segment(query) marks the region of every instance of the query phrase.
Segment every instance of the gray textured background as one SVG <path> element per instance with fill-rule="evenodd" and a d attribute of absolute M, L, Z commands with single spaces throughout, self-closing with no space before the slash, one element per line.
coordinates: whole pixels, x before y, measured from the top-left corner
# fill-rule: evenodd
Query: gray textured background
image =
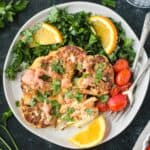
<path fill-rule="evenodd" d="M 0 99 L 2 102 L 2 104 L 0 104 L 0 114 L 5 110 L 8 108 L 4 94 L 3 90 L 2 81 L 2 70 L 4 61 L 9 47 L 15 35 L 20 28 L 28 19 L 41 10 L 42 10 L 49 7 L 53 4 L 52 3 L 56 4 L 61 3 L 68 2 L 71 0 L 29 0 L 31 1 L 28 8 L 22 13 L 18 15 L 15 19 L 14 23 L 8 25 L 5 29 L 1 30 L 0 31 L 0 72 L 1 70 L 0 79 Z M 92 149 L 93 150 L 131 150 L 139 135 L 150 118 L 150 87 L 149 87 L 145 100 L 140 110 L 131 124 L 125 131 L 118 136 L 112 140 L 106 143 Z M 65 148 L 60 147 L 45 141 L 34 135 L 33 135 L 23 128 L 21 124 L 14 118 L 13 118 L 9 120 L 9 128 L 16 140 L 19 146 L 19 150 L 61 150 Z M 146 12 L 150 11 L 150 9 L 141 9 L 130 6 L 125 0 L 117 0 L 117 8 L 114 10 L 117 12 L 126 20 L 138 36 L 139 37 L 140 35 L 143 22 Z M 145 47 L 147 50 L 148 55 L 150 56 L 150 38 Z M 89 0 L 92 2 L 100 2 L 100 0 Z"/>

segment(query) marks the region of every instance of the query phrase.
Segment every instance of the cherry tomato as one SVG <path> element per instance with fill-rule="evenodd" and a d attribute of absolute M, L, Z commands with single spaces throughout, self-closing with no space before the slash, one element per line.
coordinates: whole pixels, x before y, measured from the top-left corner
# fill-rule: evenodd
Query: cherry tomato
<path fill-rule="evenodd" d="M 117 74 L 116 78 L 116 82 L 119 86 L 126 85 L 129 81 L 131 77 L 131 71 L 129 69 L 125 69 L 121 71 Z"/>
<path fill-rule="evenodd" d="M 107 103 L 103 103 L 99 101 L 96 106 L 99 110 L 101 112 L 105 112 L 109 110 Z"/>
<path fill-rule="evenodd" d="M 126 85 L 120 86 L 119 87 L 121 91 L 122 92 L 128 90 L 132 84 L 131 82 L 128 82 Z"/>
<path fill-rule="evenodd" d="M 150 145 L 148 145 L 146 149 L 146 150 L 150 150 Z"/>
<path fill-rule="evenodd" d="M 126 95 L 119 94 L 115 96 L 114 96 L 109 99 L 107 104 L 110 110 L 114 112 L 117 112 L 122 110 L 127 106 L 128 100 Z"/>
<path fill-rule="evenodd" d="M 119 94 L 121 90 L 119 86 L 116 85 L 111 89 L 110 94 L 112 97 Z"/>
<path fill-rule="evenodd" d="M 119 59 L 118 59 L 114 65 L 114 68 L 115 72 L 119 72 L 125 69 L 128 69 L 129 67 L 128 61 L 125 59 L 121 58 Z"/>

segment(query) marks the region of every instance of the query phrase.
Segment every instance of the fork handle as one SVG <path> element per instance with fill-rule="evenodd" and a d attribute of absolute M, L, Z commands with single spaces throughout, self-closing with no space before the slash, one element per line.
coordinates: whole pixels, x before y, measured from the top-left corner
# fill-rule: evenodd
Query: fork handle
<path fill-rule="evenodd" d="M 134 73 L 137 65 L 138 59 L 139 61 L 140 55 L 141 57 L 144 49 L 143 48 L 149 33 L 150 29 L 150 13 L 149 11 L 146 15 L 143 27 L 142 32 L 140 39 L 139 48 L 137 54 L 136 52 L 136 56 L 132 67 L 132 70 Z"/>
<path fill-rule="evenodd" d="M 129 90 L 132 89 L 130 90 L 134 90 L 134 89 L 136 86 L 138 82 L 145 72 L 147 71 L 150 66 L 150 58 L 148 58 L 148 60 L 146 64 L 145 64 L 143 68 L 138 75 L 132 85 Z"/>

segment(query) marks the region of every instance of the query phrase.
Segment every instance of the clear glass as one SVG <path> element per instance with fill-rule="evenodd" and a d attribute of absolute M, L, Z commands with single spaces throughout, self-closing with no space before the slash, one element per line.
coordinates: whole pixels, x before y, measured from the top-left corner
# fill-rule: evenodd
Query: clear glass
<path fill-rule="evenodd" d="M 150 8 L 150 0 L 127 0 L 127 2 L 134 6 L 141 8 Z"/>

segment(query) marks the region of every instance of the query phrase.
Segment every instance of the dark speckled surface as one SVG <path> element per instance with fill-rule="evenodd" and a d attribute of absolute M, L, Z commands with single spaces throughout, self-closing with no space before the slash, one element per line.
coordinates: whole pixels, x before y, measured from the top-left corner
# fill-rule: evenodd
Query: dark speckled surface
<path fill-rule="evenodd" d="M 31 0 L 29 7 L 22 13 L 17 16 L 14 22 L 6 27 L 5 29 L 1 30 L 0 31 L 0 73 L 1 71 L 0 78 L 0 98 L 2 102 L 2 104 L 0 104 L 0 114 L 5 110 L 8 108 L 4 94 L 3 90 L 2 81 L 2 70 L 4 61 L 9 47 L 15 35 L 20 28 L 28 19 L 41 10 L 50 7 L 52 3 L 58 4 L 59 3 L 69 2 L 69 0 L 52 0 L 39 0 Z M 106 143 L 92 149 L 93 150 L 131 150 L 139 135 L 150 118 L 150 86 L 149 88 L 143 104 L 140 110 L 133 121 L 127 129 L 118 136 L 110 141 Z M 15 118 L 11 118 L 9 121 L 9 128 L 16 140 L 19 146 L 19 150 L 63 150 L 64 148 L 55 145 L 51 143 L 47 142 L 32 134 L 22 127 L 22 126 Z M 138 36 L 139 37 L 140 35 L 143 22 L 146 12 L 150 11 L 150 9 L 141 9 L 130 6 L 125 0 L 118 0 L 117 3 L 117 8 L 114 10 L 118 13 L 124 18 L 133 29 Z M 145 47 L 149 56 L 150 56 L 150 37 Z M 91 0 L 91 2 L 97 2 L 97 3 L 101 0 Z"/>

